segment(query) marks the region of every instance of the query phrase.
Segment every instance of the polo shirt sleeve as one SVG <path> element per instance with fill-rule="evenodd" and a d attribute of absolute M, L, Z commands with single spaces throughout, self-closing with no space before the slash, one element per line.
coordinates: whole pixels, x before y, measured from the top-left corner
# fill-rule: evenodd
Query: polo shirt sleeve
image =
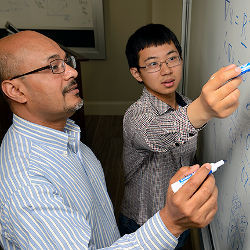
<path fill-rule="evenodd" d="M 181 107 L 175 111 L 157 116 L 154 120 L 153 118 L 150 123 L 146 129 L 144 134 L 146 143 L 154 150 L 161 152 L 161 151 L 165 151 L 167 147 L 171 148 L 176 147 L 176 144 L 183 144 L 195 136 L 197 137 L 199 131 L 204 128 L 204 126 L 198 129 L 195 128 L 188 119 L 187 110 L 188 105 Z"/>
<path fill-rule="evenodd" d="M 178 243 L 178 239 L 169 231 L 162 221 L 158 211 L 153 217 L 152 217 L 142 226 L 135 232 L 131 234 L 125 235 L 113 244 L 110 248 L 113 249 L 157 249 L 174 249 Z"/>

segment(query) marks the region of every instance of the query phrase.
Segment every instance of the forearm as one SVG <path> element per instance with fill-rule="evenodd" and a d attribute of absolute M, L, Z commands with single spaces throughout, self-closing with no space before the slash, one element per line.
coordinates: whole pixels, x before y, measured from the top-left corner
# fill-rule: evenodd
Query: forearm
<path fill-rule="evenodd" d="M 206 110 L 205 105 L 200 99 L 200 97 L 199 97 L 193 101 L 188 107 L 187 109 L 187 113 L 189 120 L 193 126 L 197 129 L 200 128 L 208 122 L 212 117 Z"/>

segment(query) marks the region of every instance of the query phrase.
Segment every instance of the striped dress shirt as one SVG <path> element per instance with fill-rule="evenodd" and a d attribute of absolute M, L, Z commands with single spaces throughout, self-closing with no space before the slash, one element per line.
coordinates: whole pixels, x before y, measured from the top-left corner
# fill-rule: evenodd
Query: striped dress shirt
<path fill-rule="evenodd" d="M 63 132 L 29 122 L 13 114 L 13 123 L 2 141 L 0 152 L 0 176 L 1 180 L 0 193 L 0 221 L 1 243 L 5 249 L 97 249 L 101 248 L 120 249 L 172 249 L 177 245 L 177 240 L 168 230 L 163 223 L 158 212 L 144 225 L 134 233 L 120 238 L 113 211 L 113 207 L 107 192 L 104 174 L 100 163 L 90 149 L 84 144 L 80 142 L 80 129 L 73 121 L 68 119 Z"/>
<path fill-rule="evenodd" d="M 178 109 L 176 110 L 153 95 L 144 87 L 142 95 L 135 103 L 131 105 L 124 115 L 123 126 L 123 138 L 124 142 L 123 149 L 123 157 L 125 181 L 125 190 L 121 210 L 122 213 L 129 218 L 135 220 L 137 224 L 141 225 L 145 222 L 159 210 L 164 207 L 166 200 L 166 194 L 169 185 L 169 181 L 179 168 L 183 166 L 188 166 L 194 163 L 194 158 L 197 146 L 197 137 L 199 129 L 194 128 L 190 122 L 187 115 L 187 107 L 191 101 L 186 97 L 176 93 L 176 100 L 178 104 Z"/>

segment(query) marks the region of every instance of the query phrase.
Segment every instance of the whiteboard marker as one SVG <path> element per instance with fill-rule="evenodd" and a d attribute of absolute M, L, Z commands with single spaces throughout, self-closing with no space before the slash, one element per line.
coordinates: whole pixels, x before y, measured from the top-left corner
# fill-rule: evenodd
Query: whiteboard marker
<path fill-rule="evenodd" d="M 174 193 L 178 191 L 190 178 L 191 176 L 195 174 L 195 172 L 192 173 L 176 182 L 171 185 L 172 189 Z M 210 173 L 214 173 L 217 169 L 225 163 L 223 160 L 221 160 L 215 163 L 210 163 L 211 165 L 211 169 L 209 173 L 210 175 Z"/>
<path fill-rule="evenodd" d="M 240 72 L 239 76 L 245 74 L 245 73 L 250 71 L 250 63 L 246 63 L 248 64 L 245 64 L 238 67 L 241 68 L 241 74 Z"/>

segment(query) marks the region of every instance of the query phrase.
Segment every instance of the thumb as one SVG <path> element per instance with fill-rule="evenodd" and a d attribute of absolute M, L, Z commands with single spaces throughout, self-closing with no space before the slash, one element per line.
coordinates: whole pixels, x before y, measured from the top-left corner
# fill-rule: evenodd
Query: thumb
<path fill-rule="evenodd" d="M 179 180 L 196 171 L 199 169 L 199 164 L 195 164 L 195 165 L 188 167 L 184 167 L 180 168 L 172 178 L 170 182 L 170 184 L 171 184 Z"/>

